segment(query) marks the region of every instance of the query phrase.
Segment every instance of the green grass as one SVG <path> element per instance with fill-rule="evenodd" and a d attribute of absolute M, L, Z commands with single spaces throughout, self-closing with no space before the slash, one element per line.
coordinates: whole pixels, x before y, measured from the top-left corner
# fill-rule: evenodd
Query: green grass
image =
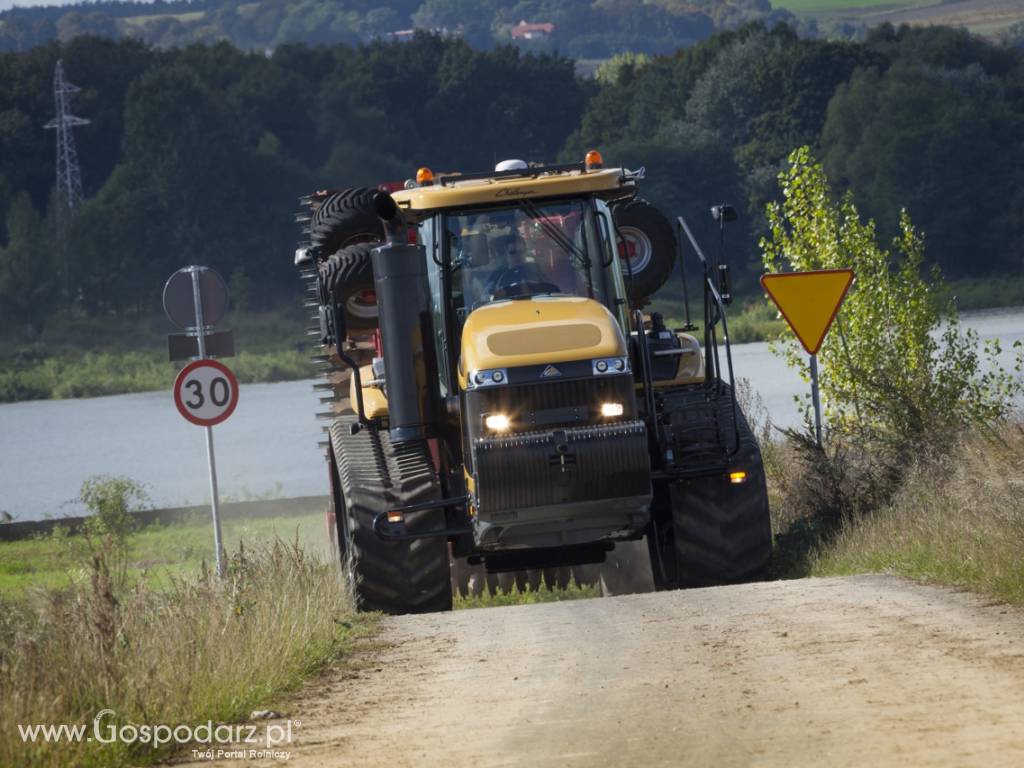
<path fill-rule="evenodd" d="M 549 589 L 543 586 L 536 591 L 528 589 L 520 590 L 515 587 L 506 592 L 501 590 L 492 595 L 485 592 L 478 596 L 456 596 L 454 602 L 454 609 L 467 609 L 565 601 L 600 597 L 600 590 L 595 586 L 580 586 L 573 581 L 566 589 Z"/>
<path fill-rule="evenodd" d="M 60 559 L 59 548 L 69 552 L 86 541 L 81 536 L 0 545 L 0 557 L 7 579 L 31 573 L 35 589 L 17 583 L 18 593 L 0 599 L 0 766 L 123 766 L 156 763 L 174 755 L 174 745 L 154 749 L 151 743 L 22 741 L 14 724 L 90 724 L 101 710 L 114 710 L 103 725 L 141 724 L 167 726 L 245 722 L 253 709 L 274 709 L 288 714 L 287 695 L 327 665 L 346 660 L 357 643 L 365 643 L 375 632 L 376 616 L 355 613 L 339 571 L 294 542 L 271 538 L 277 525 L 286 534 L 296 520 L 250 523 L 232 531 L 248 538 L 230 548 L 227 575 L 223 582 L 197 565 L 210 551 L 208 526 L 188 524 L 143 529 L 127 536 L 131 557 L 156 556 L 163 571 L 158 579 L 135 561 L 126 581 L 118 578 L 119 546 L 98 535 L 74 561 Z M 64 585 L 52 582 L 61 566 L 69 573 Z"/>
<path fill-rule="evenodd" d="M 208 517 L 203 516 L 192 520 L 165 525 L 153 524 L 140 528 L 129 539 L 129 565 L 132 578 L 156 589 L 165 588 L 176 578 L 199 570 L 203 562 L 209 565 L 214 561 L 212 526 Z M 0 542 L 0 596 L 16 597 L 33 587 L 56 588 L 66 587 L 87 576 L 62 535 L 46 535 L 20 541 Z M 226 520 L 221 523 L 225 546 L 236 550 L 240 541 L 255 543 L 280 538 L 287 541 L 298 541 L 305 551 L 326 557 L 326 541 L 324 515 L 318 514 Z"/>
<path fill-rule="evenodd" d="M 206 15 L 206 11 L 195 11 L 176 14 L 142 14 L 135 16 L 125 17 L 119 20 L 121 24 L 129 28 L 143 27 L 149 23 L 165 19 L 172 19 L 184 23 L 194 22 L 203 19 Z"/>
<path fill-rule="evenodd" d="M 784 323 L 775 307 L 763 296 L 737 297 L 727 309 L 727 319 L 731 343 L 748 343 L 766 341 L 777 337 L 784 328 Z M 659 312 L 663 314 L 666 325 L 671 328 L 682 328 L 685 322 L 685 312 L 682 302 L 659 297 L 653 300 L 644 312 Z M 698 327 L 692 333 L 702 340 L 702 330 L 703 308 L 699 302 L 690 304 L 690 320 Z"/>
<path fill-rule="evenodd" d="M 1018 306 L 1024 306 L 1024 277 L 1011 276 L 995 278 L 970 278 L 948 282 L 948 291 L 955 299 L 959 310 L 968 310 Z"/>
<path fill-rule="evenodd" d="M 849 447 L 836 449 L 831 478 L 810 467 L 793 445 L 779 440 L 763 444 L 776 544 L 770 574 L 777 578 L 885 573 L 903 576 L 924 583 L 961 588 L 1012 604 L 1024 605 L 1024 500 L 1020 479 L 1024 474 L 1024 427 L 1019 422 L 1006 425 L 995 433 L 965 435 L 944 457 L 919 465 L 909 464 L 895 497 L 877 508 L 860 503 L 869 494 L 864 457 L 858 458 Z M 861 510 L 839 514 L 827 508 L 836 491 L 849 497 L 844 504 Z"/>
<path fill-rule="evenodd" d="M 811 575 L 825 576 L 872 572 L 895 573 L 922 582 L 956 586 L 1009 603 L 1024 604 L 1024 495 L 1019 484 L 1024 470 L 1024 429 L 1013 425 L 996 437 L 973 436 L 965 440 L 955 453 L 939 465 L 915 470 L 892 505 L 865 519 L 846 522 L 835 538 L 813 555 Z"/>
<path fill-rule="evenodd" d="M 166 334 L 175 331 L 163 317 L 149 317 L 136 320 L 60 316 L 49 320 L 39 338 L 30 343 L 0 334 L 0 402 L 40 399 L 85 397 L 167 389 L 171 387 L 179 367 L 168 362 Z M 235 331 L 236 356 L 224 360 L 243 383 L 285 381 L 312 377 L 314 373 L 307 348 L 299 344 L 306 323 L 300 310 L 262 313 L 236 313 L 221 325 Z"/>

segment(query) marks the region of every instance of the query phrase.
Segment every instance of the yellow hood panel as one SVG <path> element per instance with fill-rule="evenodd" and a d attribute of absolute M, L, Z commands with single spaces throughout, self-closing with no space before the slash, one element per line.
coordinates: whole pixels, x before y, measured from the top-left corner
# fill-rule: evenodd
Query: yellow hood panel
<path fill-rule="evenodd" d="M 464 325 L 459 370 L 460 385 L 464 388 L 466 374 L 470 371 L 572 361 L 599 357 L 624 356 L 626 351 L 624 338 L 612 314 L 596 300 L 577 297 L 537 297 L 530 299 L 498 302 L 478 308 L 470 314 Z"/>

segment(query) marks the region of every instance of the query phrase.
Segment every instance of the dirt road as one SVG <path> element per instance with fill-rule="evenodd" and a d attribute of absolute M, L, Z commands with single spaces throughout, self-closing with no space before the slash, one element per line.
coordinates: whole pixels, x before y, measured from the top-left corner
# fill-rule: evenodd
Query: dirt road
<path fill-rule="evenodd" d="M 297 697 L 288 715 L 301 721 L 288 766 L 637 766 L 1024 766 L 1024 615 L 971 596 L 877 575 L 842 579 L 807 580 L 395 618 L 385 621 L 385 647 L 363 670 L 331 673 Z"/>

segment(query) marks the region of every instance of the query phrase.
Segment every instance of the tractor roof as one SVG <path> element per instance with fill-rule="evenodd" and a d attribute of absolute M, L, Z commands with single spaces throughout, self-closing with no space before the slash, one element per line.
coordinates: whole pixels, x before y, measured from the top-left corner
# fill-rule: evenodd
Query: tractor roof
<path fill-rule="evenodd" d="M 518 170 L 466 175 L 455 174 L 437 177 L 431 184 L 395 191 L 392 196 L 401 208 L 419 218 L 435 210 L 492 204 L 503 205 L 515 200 L 595 194 L 608 199 L 630 196 L 636 190 L 635 179 L 641 175 L 618 168 L 585 171 L 582 163 L 569 166 L 540 166 Z"/>

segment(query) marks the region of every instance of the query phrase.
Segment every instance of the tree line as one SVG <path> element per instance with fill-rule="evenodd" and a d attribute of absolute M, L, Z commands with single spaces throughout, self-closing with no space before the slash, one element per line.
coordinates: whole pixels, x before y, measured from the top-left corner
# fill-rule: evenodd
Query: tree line
<path fill-rule="evenodd" d="M 239 0 L 157 0 L 151 3 L 104 0 L 64 6 L 15 8 L 0 14 L 0 51 L 24 51 L 57 38 L 65 42 L 77 36 L 131 37 L 163 47 L 226 41 L 245 49 L 267 50 L 289 43 L 356 45 L 414 28 L 463 38 L 480 50 L 513 42 L 529 52 L 560 52 L 574 58 L 605 58 L 620 52 L 666 53 L 709 37 L 716 29 L 732 28 L 750 21 L 799 23 L 789 11 L 773 8 L 768 0 L 537 0 Z M 512 28 L 524 21 L 554 25 L 552 30 L 528 38 L 512 36 Z M 814 30 L 814 22 L 799 22 L 809 32 Z"/>
<path fill-rule="evenodd" d="M 860 43 L 801 38 L 787 25 L 750 24 L 666 56 L 624 56 L 603 65 L 596 80 L 580 79 L 570 58 L 504 46 L 479 51 L 463 40 L 419 34 L 411 42 L 321 46 L 281 45 L 269 57 L 221 43 L 163 50 L 135 41 L 82 37 L 0 57 L 0 318 L 35 330 L 56 310 L 124 314 L 152 311 L 166 275 L 186 263 L 207 263 L 225 274 L 239 304 L 257 307 L 293 300 L 299 289 L 291 257 L 298 231 L 291 214 L 300 195 L 316 189 L 406 179 L 422 164 L 438 170 L 481 170 L 508 156 L 540 161 L 580 159 L 588 148 L 601 148 L 607 162 L 648 167 L 643 193 L 672 215 L 683 213 L 708 236 L 714 236 L 707 208 L 716 202 L 732 202 L 742 213 L 727 246 L 741 286 L 753 284 L 765 203 L 779 195 L 777 176 L 794 146 L 812 145 L 837 185 L 852 192 L 860 209 L 876 218 L 881 235 L 896 235 L 903 205 L 926 236 L 928 259 L 951 276 L 1019 274 L 1024 246 L 1024 109 L 1024 50 L 990 44 L 951 28 L 879 28 Z M 54 135 L 41 127 L 53 116 L 52 75 L 59 57 L 70 80 L 84 89 L 72 99 L 75 113 L 92 121 L 76 131 L 86 199 L 61 250 L 54 238 Z"/>

